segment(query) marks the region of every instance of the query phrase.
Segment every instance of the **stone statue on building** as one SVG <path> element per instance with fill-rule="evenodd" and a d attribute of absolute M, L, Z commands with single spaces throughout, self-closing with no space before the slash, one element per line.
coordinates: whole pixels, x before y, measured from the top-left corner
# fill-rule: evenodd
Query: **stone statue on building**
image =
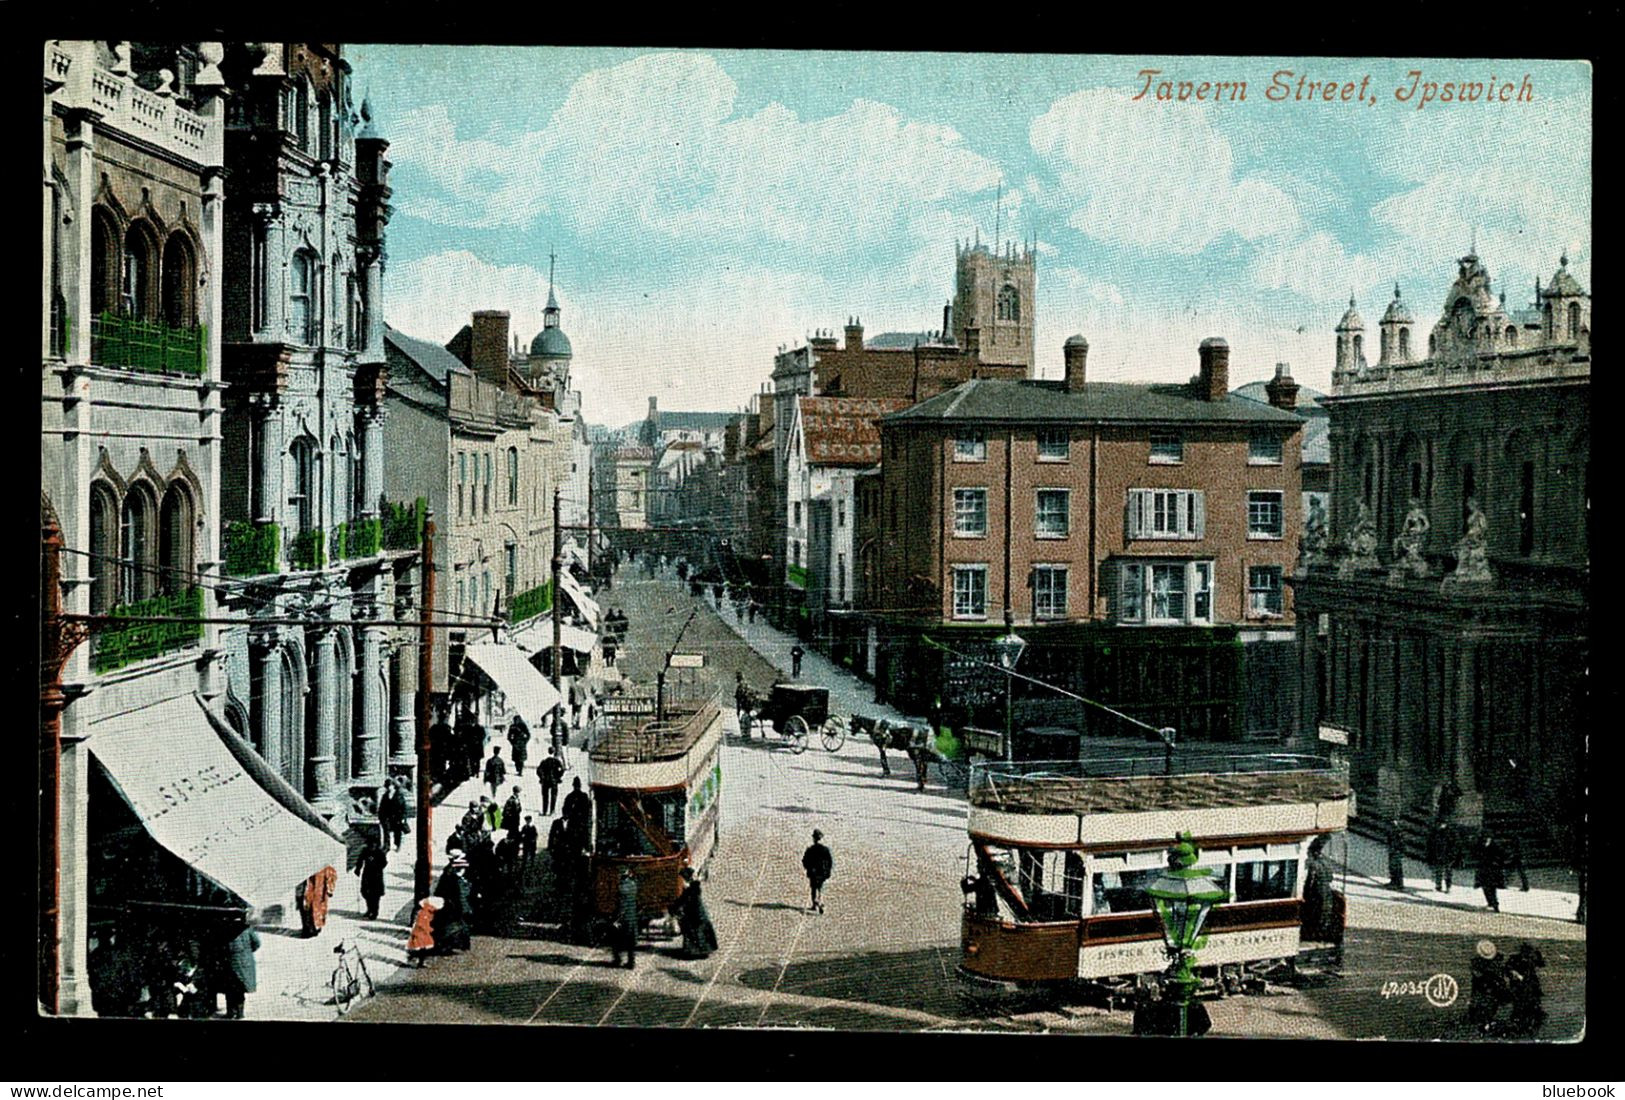
<path fill-rule="evenodd" d="M 1377 541 L 1376 528 L 1367 503 L 1360 501 L 1358 519 L 1345 543 L 1345 555 L 1339 566 L 1339 577 L 1349 577 L 1360 571 L 1374 571 L 1382 569 L 1376 553 Z"/>
<path fill-rule="evenodd" d="M 1326 560 L 1329 541 L 1328 524 L 1324 506 L 1319 495 L 1311 495 L 1309 510 L 1305 520 L 1303 533 L 1300 542 L 1298 568 L 1301 572 Z"/>
<path fill-rule="evenodd" d="M 1487 558 L 1488 520 L 1478 504 L 1476 497 L 1469 497 L 1467 504 L 1468 513 L 1463 536 L 1457 543 L 1457 563 L 1454 571 L 1444 579 L 1443 586 L 1447 588 L 1455 584 L 1491 582 L 1495 579 Z"/>
<path fill-rule="evenodd" d="M 1393 541 L 1394 558 L 1390 569 L 1389 580 L 1397 582 L 1409 577 L 1424 578 L 1428 575 L 1428 566 L 1423 554 L 1431 524 L 1418 499 L 1414 497 L 1410 499 L 1402 531 Z"/>

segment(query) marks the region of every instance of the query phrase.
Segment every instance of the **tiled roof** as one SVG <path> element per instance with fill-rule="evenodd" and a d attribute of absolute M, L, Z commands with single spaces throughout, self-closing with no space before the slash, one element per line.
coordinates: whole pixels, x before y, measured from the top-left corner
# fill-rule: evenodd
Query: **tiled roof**
<path fill-rule="evenodd" d="M 386 345 L 393 345 L 400 354 L 411 361 L 442 385 L 446 384 L 449 373 L 469 374 L 469 369 L 445 347 L 409 336 L 386 323 L 385 328 Z"/>
<path fill-rule="evenodd" d="M 908 408 L 908 400 L 895 398 L 863 398 L 799 397 L 798 402 L 801 416 L 803 439 L 808 461 L 820 465 L 869 466 L 881 460 L 879 417 Z"/>
<path fill-rule="evenodd" d="M 656 410 L 656 431 L 681 430 L 692 430 L 705 432 L 725 429 L 727 425 L 741 414 L 728 412 L 697 412 Z"/>
<path fill-rule="evenodd" d="M 886 418 L 893 422 L 949 421 L 988 422 L 1069 422 L 1184 423 L 1301 422 L 1299 415 L 1233 395 L 1215 402 L 1198 399 L 1188 385 L 1090 382 L 1078 393 L 1067 393 L 1061 381 L 973 379 Z"/>

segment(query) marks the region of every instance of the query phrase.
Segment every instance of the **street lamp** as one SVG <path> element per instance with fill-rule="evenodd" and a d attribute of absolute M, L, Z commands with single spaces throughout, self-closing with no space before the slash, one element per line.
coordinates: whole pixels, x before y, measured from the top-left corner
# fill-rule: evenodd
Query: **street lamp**
<path fill-rule="evenodd" d="M 1189 1012 L 1199 981 L 1194 972 L 1195 953 L 1206 941 L 1201 932 L 1214 905 L 1228 900 L 1228 892 L 1215 881 L 1207 870 L 1195 867 L 1199 854 L 1189 831 L 1177 836 L 1177 842 L 1169 851 L 1169 869 L 1146 890 L 1156 907 L 1171 962 L 1166 978 L 1179 1011 L 1179 1036 L 1189 1036 Z"/>
<path fill-rule="evenodd" d="M 1009 760 L 1013 758 L 1012 702 L 1013 671 L 1026 646 L 1025 640 L 1013 632 L 1013 614 L 1007 607 L 1004 614 L 1005 622 L 1005 632 L 990 643 L 1000 668 L 1006 672 L 1006 718 L 1003 751 L 1004 759 Z"/>

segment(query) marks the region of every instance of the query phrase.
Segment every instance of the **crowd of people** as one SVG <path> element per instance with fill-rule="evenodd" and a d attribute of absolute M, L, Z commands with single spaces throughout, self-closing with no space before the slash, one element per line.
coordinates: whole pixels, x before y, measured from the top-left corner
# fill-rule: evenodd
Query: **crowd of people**
<path fill-rule="evenodd" d="M 1542 1006 L 1543 993 L 1538 971 L 1546 965 L 1543 953 L 1527 942 L 1522 943 L 1517 953 L 1509 958 L 1503 956 L 1492 940 L 1479 940 L 1471 966 L 1471 980 L 1468 1020 L 1479 1033 L 1500 1037 L 1529 1037 L 1537 1031 L 1547 1016 Z"/>
<path fill-rule="evenodd" d="M 257 988 L 255 955 L 261 944 L 251 909 L 237 917 L 190 930 L 166 931 L 150 926 L 123 928 L 108 926 L 93 933 L 88 961 L 93 1008 L 99 1016 L 162 1018 L 244 1018 L 246 996 Z"/>

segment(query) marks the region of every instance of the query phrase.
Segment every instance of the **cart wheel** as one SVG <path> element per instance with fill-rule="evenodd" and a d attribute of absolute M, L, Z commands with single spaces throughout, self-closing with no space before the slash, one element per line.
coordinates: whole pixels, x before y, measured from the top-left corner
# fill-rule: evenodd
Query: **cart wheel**
<path fill-rule="evenodd" d="M 799 715 L 792 715 L 784 724 L 783 728 L 784 736 L 790 741 L 792 752 L 796 754 L 801 754 L 806 750 L 809 732 L 809 727 L 804 718 Z"/>
<path fill-rule="evenodd" d="M 821 737 L 824 748 L 830 752 L 837 752 L 845 743 L 848 731 L 846 721 L 838 715 L 831 715 L 826 720 L 821 729 Z"/>

